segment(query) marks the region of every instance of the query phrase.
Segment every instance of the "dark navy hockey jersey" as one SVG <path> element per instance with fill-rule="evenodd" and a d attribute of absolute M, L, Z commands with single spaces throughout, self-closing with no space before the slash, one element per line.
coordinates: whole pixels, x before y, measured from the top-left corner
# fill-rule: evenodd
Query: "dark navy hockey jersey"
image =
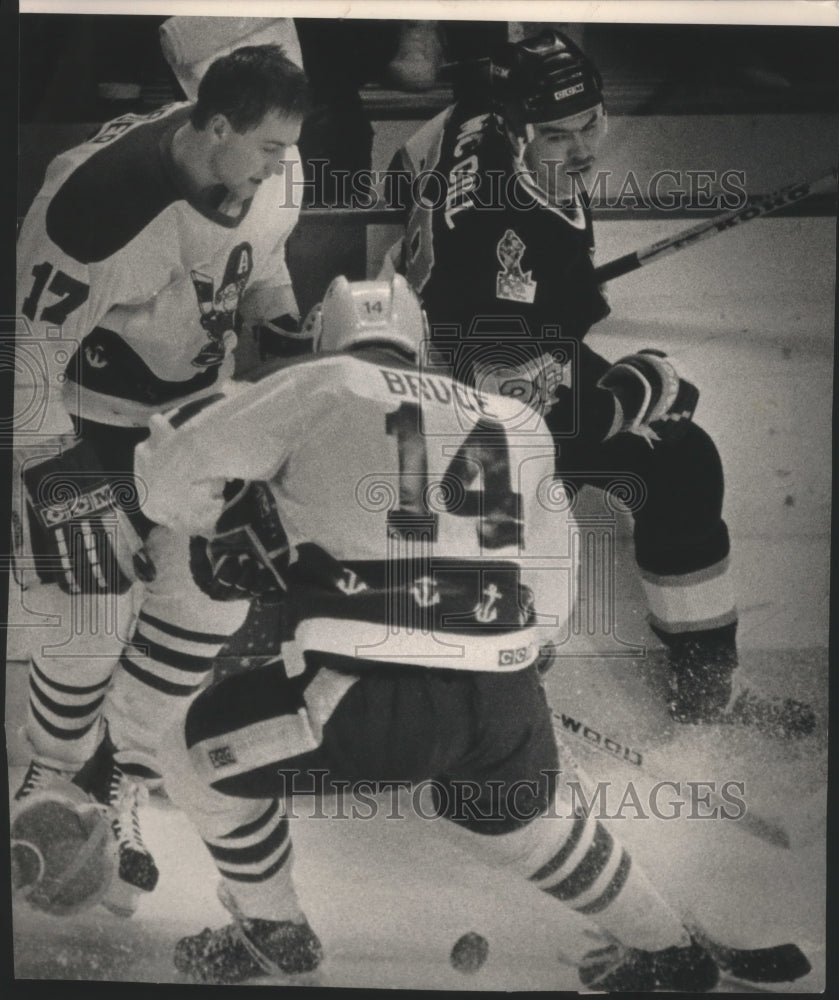
<path fill-rule="evenodd" d="M 413 179 L 408 227 L 397 266 L 420 294 L 436 337 L 442 328 L 457 328 L 461 339 L 467 338 L 475 323 L 492 328 L 486 317 L 512 320 L 494 324 L 500 337 L 508 327 L 514 334 L 525 325 L 531 337 L 540 338 L 545 330 L 560 327 L 560 336 L 577 340 L 610 311 L 594 277 L 591 213 L 583 208 L 561 209 L 547 203 L 526 172 L 516 170 L 508 143 L 496 128 L 492 115 L 462 101 L 431 120 L 401 149 L 394 166 L 409 173 Z M 443 340 L 453 331 L 445 329 Z"/>

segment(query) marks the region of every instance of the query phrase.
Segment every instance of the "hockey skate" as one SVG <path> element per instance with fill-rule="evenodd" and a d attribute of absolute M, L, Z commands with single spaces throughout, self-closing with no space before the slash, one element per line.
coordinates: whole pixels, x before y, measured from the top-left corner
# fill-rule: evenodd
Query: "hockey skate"
<path fill-rule="evenodd" d="M 228 890 L 222 885 L 219 890 L 219 898 L 233 916 L 233 922 L 215 930 L 206 928 L 198 934 L 183 938 L 177 943 L 174 954 L 174 963 L 177 970 L 197 983 L 212 984 L 233 984 L 263 976 L 294 975 L 313 971 L 321 963 L 322 947 L 319 939 L 304 918 L 302 923 L 245 917 L 238 909 Z"/>
<path fill-rule="evenodd" d="M 736 624 L 717 629 L 672 635 L 653 629 L 665 643 L 669 659 L 671 696 L 670 713 L 675 720 L 682 723 L 735 724 L 753 727 L 766 734 L 782 738 L 799 738 L 810 734 L 815 729 L 816 719 L 811 707 L 795 699 L 767 697 L 754 688 L 735 684 L 734 675 L 738 662 L 735 640 Z"/>
<path fill-rule="evenodd" d="M 676 946 L 653 952 L 628 947 L 615 943 L 588 953 L 580 964 L 579 971 L 580 980 L 587 989 L 611 992 L 647 992 L 657 990 L 702 993 L 712 990 L 719 980 L 719 969 L 710 954 L 691 937 L 689 946 Z"/>
<path fill-rule="evenodd" d="M 74 775 L 73 770 L 65 770 L 51 764 L 49 765 L 38 759 L 32 759 L 29 764 L 23 780 L 14 797 L 14 801 L 21 801 L 33 793 L 47 789 L 57 781 L 62 780 L 72 780 Z"/>
<path fill-rule="evenodd" d="M 118 847 L 119 865 L 117 875 L 101 904 L 118 916 L 131 916 L 137 907 L 141 893 L 152 891 L 157 884 L 159 873 L 153 858 L 143 842 L 139 824 L 139 807 L 147 801 L 148 792 L 145 786 L 124 772 L 115 759 L 115 749 L 107 733 L 97 751 L 75 778 L 75 782 L 99 802 L 107 806 L 112 831 Z"/>

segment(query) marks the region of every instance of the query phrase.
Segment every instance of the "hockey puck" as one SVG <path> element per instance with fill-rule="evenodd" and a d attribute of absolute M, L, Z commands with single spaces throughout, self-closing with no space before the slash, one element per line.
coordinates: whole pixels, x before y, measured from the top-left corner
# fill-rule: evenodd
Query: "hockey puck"
<path fill-rule="evenodd" d="M 487 959 L 489 948 L 488 940 L 476 932 L 468 932 L 460 937 L 453 945 L 450 956 L 451 966 L 462 973 L 471 974 L 477 972 Z"/>

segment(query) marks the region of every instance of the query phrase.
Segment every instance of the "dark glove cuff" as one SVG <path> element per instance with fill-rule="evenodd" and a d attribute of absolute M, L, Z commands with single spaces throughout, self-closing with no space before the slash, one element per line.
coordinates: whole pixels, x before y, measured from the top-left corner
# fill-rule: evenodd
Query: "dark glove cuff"
<path fill-rule="evenodd" d="M 288 313 L 271 320 L 268 324 L 259 325 L 254 329 L 261 360 L 271 357 L 290 358 L 312 353 L 313 339 L 310 335 L 301 333 L 299 319 Z"/>

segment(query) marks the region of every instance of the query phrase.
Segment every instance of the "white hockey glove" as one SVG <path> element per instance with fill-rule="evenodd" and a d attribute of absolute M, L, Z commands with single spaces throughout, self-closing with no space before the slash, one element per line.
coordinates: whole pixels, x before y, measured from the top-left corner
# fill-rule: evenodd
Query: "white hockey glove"
<path fill-rule="evenodd" d="M 612 426 L 604 441 L 623 431 L 644 437 L 651 445 L 656 441 L 674 441 L 683 435 L 698 403 L 699 391 L 694 385 L 680 378 L 664 353 L 653 349 L 646 349 L 621 359 L 606 372 L 597 383 L 599 387 L 609 390 L 615 398 L 615 417 Z"/>
<path fill-rule="evenodd" d="M 228 500 L 211 537 L 195 536 L 190 540 L 190 566 L 193 578 L 200 589 L 214 600 L 222 601 L 247 599 L 285 592 L 286 587 L 282 575 L 289 563 L 289 545 L 268 486 L 262 482 L 244 483 L 238 481 L 229 483 L 226 492 Z"/>
<path fill-rule="evenodd" d="M 83 441 L 62 453 L 23 467 L 24 504 L 26 508 L 25 527 L 32 558 L 39 579 L 46 583 L 57 583 L 66 593 L 125 593 L 137 579 L 147 581 L 154 578 L 154 567 L 144 550 L 142 541 L 125 511 L 139 505 L 134 478 L 127 474 L 118 476 L 104 471 L 92 446 Z"/>

